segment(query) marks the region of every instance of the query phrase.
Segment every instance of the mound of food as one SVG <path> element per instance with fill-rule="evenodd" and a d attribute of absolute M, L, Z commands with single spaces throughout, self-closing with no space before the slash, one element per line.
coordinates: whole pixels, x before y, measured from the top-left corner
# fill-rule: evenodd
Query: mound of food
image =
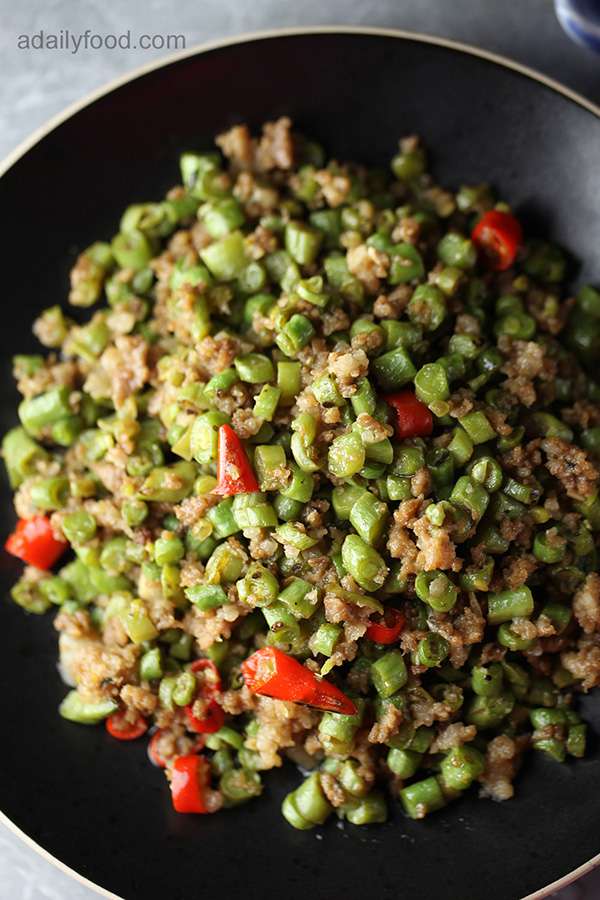
<path fill-rule="evenodd" d="M 206 814 L 261 794 L 261 773 L 291 758 L 310 774 L 282 803 L 285 819 L 302 830 L 323 823 L 332 812 L 356 825 L 386 820 L 386 789 L 414 819 L 438 809 L 477 782 L 481 796 L 508 799 L 523 752 L 532 747 L 560 762 L 585 754 L 586 728 L 573 706 L 574 696 L 600 683 L 600 579 L 597 570 L 600 386 L 587 372 L 600 344 L 600 294 L 589 286 L 565 298 L 565 256 L 557 247 L 524 238 L 520 223 L 486 185 L 463 186 L 454 194 L 433 182 L 418 138 L 404 138 L 388 172 L 326 160 L 320 147 L 296 135 L 286 117 L 266 125 L 257 139 L 241 124 L 216 139 L 221 152 L 181 156 L 181 182 L 164 200 L 127 207 L 112 243 L 96 242 L 80 255 L 71 273 L 71 305 L 98 308 L 76 323 L 57 305 L 41 313 L 33 329 L 50 354 L 14 357 L 21 424 L 4 437 L 3 450 L 19 522 L 6 550 L 28 563 L 11 595 L 29 613 L 57 609 L 61 674 L 73 688 L 59 708 L 63 718 L 88 725 L 105 720 L 108 733 L 124 742 L 150 733 L 149 758 L 166 772 L 177 811 Z"/>

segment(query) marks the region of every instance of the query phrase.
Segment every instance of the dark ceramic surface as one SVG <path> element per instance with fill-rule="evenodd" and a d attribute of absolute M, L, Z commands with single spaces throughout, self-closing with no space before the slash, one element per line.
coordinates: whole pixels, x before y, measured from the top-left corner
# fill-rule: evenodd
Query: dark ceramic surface
<path fill-rule="evenodd" d="M 10 354 L 35 349 L 30 322 L 43 307 L 65 300 L 68 270 L 77 251 L 97 237 L 111 237 L 126 203 L 157 197 L 177 179 L 177 154 L 185 148 L 207 148 L 213 135 L 239 119 L 254 125 L 279 114 L 291 114 L 298 128 L 322 141 L 334 155 L 383 164 L 394 151 L 398 135 L 418 131 L 432 149 L 434 172 L 449 185 L 490 179 L 513 204 L 528 228 L 555 236 L 588 265 L 573 277 L 599 278 L 600 119 L 551 89 L 516 72 L 462 52 L 412 40 L 370 35 L 328 35 L 283 36 L 221 48 L 175 63 L 130 82 L 77 113 L 36 145 L 0 180 L 0 208 L 11 229 L 3 235 L 4 318 L 0 336 L 1 428 L 12 425 L 17 397 L 10 380 Z M 181 817 L 172 812 L 163 775 L 146 764 L 144 745 L 118 746 L 100 729 L 88 729 L 60 721 L 55 710 L 65 691 L 56 671 L 56 638 L 49 618 L 27 617 L 7 601 L 0 608 L 3 647 L 0 656 L 0 808 L 34 840 L 75 870 L 128 900 L 187 900 L 191 897 L 299 900 L 307 895 L 334 900 L 371 896 L 417 900 L 515 900 L 569 872 L 600 851 L 600 762 L 596 745 L 586 760 L 561 767 L 539 758 L 525 766 L 514 802 L 497 804 L 468 797 L 422 824 L 410 822 L 397 812 L 389 824 L 370 829 L 329 826 L 317 832 L 293 832 L 279 816 L 279 801 L 297 778 L 292 768 L 269 775 L 263 800 L 212 818 Z M 0 588 L 5 595 L 19 567 L 4 553 L 0 557 Z M 12 527 L 10 495 L 2 482 L 2 532 Z M 600 701 L 591 697 L 583 703 L 597 733 L 600 729 Z"/>

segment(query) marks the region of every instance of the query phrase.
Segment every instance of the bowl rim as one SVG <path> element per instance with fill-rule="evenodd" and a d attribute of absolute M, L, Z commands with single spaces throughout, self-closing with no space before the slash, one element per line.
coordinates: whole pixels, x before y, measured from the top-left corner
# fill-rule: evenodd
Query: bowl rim
<path fill-rule="evenodd" d="M 343 34 L 411 40 L 448 49 L 484 60 L 513 71 L 543 85 L 568 99 L 600 119 L 600 106 L 564 84 L 534 68 L 518 62 L 504 55 L 453 39 L 410 30 L 384 27 L 332 24 L 312 26 L 261 29 L 198 43 L 136 67 L 108 81 L 68 105 L 32 132 L 0 161 L 0 178 L 4 176 L 15 164 L 50 133 L 81 110 L 137 78 L 177 62 L 208 52 L 254 41 L 306 35 L 328 35 Z M 114 900 L 124 900 L 73 869 L 45 849 L 22 830 L 0 810 L 0 823 L 47 862 L 100 896 Z M 592 871 L 600 865 L 600 852 L 592 858 L 555 881 L 533 893 L 524 896 L 521 900 L 543 900 Z"/>

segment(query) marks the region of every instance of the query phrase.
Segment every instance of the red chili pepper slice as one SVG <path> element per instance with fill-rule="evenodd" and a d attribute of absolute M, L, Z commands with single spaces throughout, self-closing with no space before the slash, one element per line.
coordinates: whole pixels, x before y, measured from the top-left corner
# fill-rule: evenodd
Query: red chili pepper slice
<path fill-rule="evenodd" d="M 22 560 L 28 564 L 44 570 L 51 568 L 61 555 L 65 552 L 69 545 L 66 541 L 55 539 L 49 518 L 40 514 L 28 519 L 19 519 L 15 531 L 10 535 L 5 544 L 5 549 L 12 555 Z"/>
<path fill-rule="evenodd" d="M 220 692 L 222 687 L 221 677 L 218 669 L 215 663 L 211 659 L 204 658 L 196 660 L 191 664 L 190 669 L 193 672 L 202 672 L 204 676 L 202 687 L 204 696 L 212 695 Z"/>
<path fill-rule="evenodd" d="M 351 715 L 356 714 L 356 706 L 342 691 L 328 681 L 321 679 L 292 657 L 273 647 L 264 647 L 253 654 L 242 663 L 242 672 L 247 686 L 253 692 L 278 699 L 301 703 L 321 709 Z"/>
<path fill-rule="evenodd" d="M 163 731 L 159 728 L 152 736 L 148 744 L 148 756 L 153 765 L 160 768 L 166 768 L 166 761 L 160 754 L 158 750 L 158 743 L 162 736 Z"/>
<path fill-rule="evenodd" d="M 152 764 L 160 768 L 165 768 L 167 764 L 165 759 L 161 755 L 159 751 L 159 743 L 164 734 L 164 729 L 158 729 L 153 734 L 148 744 L 148 756 Z M 198 734 L 193 746 L 193 751 L 199 751 L 204 748 L 205 743 L 203 737 Z"/>
<path fill-rule="evenodd" d="M 138 716 L 133 723 L 127 720 L 126 715 L 122 710 L 108 717 L 105 722 L 105 726 L 107 731 L 112 737 L 122 741 L 129 741 L 134 740 L 142 736 L 148 730 L 148 725 L 146 721 L 142 716 Z"/>
<path fill-rule="evenodd" d="M 473 230 L 471 236 L 473 241 L 482 251 L 486 256 L 492 269 L 499 271 L 508 269 L 513 263 L 523 239 L 522 229 L 518 220 L 509 213 L 491 209 L 482 216 Z"/>
<path fill-rule="evenodd" d="M 430 435 L 433 429 L 433 415 L 426 405 L 417 399 L 413 391 L 409 388 L 395 394 L 384 396 L 385 401 L 395 409 L 397 417 L 396 430 L 399 439 L 405 439 L 413 437 L 424 437 Z"/>
<path fill-rule="evenodd" d="M 192 731 L 199 734 L 210 734 L 220 730 L 224 723 L 225 715 L 222 709 L 215 700 L 210 700 L 206 708 L 204 718 L 200 719 L 195 716 L 193 712 L 193 704 L 183 707 L 187 718 L 187 728 Z"/>
<path fill-rule="evenodd" d="M 236 433 L 228 424 L 219 427 L 218 437 L 217 485 L 213 492 L 226 496 L 244 493 L 259 492 L 259 487 L 256 477 L 240 440 Z"/>
<path fill-rule="evenodd" d="M 372 622 L 368 627 L 366 633 L 367 638 L 379 644 L 391 644 L 396 642 L 404 629 L 406 622 L 405 616 L 397 609 L 390 607 L 385 612 L 381 620 Z"/>
<path fill-rule="evenodd" d="M 197 754 L 190 754 L 176 757 L 173 764 L 171 782 L 171 789 L 173 806 L 176 811 L 182 813 L 196 813 L 203 814 L 208 812 L 205 794 L 207 788 L 209 776 L 209 764 L 207 760 Z"/>

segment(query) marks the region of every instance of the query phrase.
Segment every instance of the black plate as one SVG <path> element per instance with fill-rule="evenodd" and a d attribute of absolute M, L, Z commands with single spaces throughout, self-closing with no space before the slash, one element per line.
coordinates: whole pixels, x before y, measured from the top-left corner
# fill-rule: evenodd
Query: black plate
<path fill-rule="evenodd" d="M 3 236 L 3 324 L 0 334 L 1 427 L 14 423 L 17 397 L 11 384 L 9 360 L 12 352 L 34 350 L 29 326 L 38 310 L 65 299 L 68 270 L 78 248 L 114 232 L 125 204 L 157 197 L 178 178 L 177 155 L 182 149 L 210 147 L 211 136 L 240 119 L 255 125 L 284 112 L 337 156 L 384 164 L 394 152 L 398 136 L 417 131 L 432 149 L 434 170 L 449 185 L 490 180 L 513 202 L 527 227 L 557 237 L 584 263 L 582 276 L 599 279 L 600 121 L 595 114 L 542 82 L 469 52 L 416 39 L 371 33 L 298 33 L 228 45 L 170 63 L 118 87 L 72 115 L 24 154 L 0 180 L 0 209 L 7 228 Z M 61 721 L 55 710 L 65 691 L 56 671 L 56 640 L 49 618 L 28 617 L 6 601 L 1 606 L 0 701 L 0 806 L 7 816 L 48 851 L 91 880 L 130 900 L 209 898 L 304 898 L 307 894 L 331 900 L 369 896 L 418 900 L 515 900 L 559 878 L 600 851 L 600 762 L 595 746 L 586 761 L 561 766 L 536 758 L 519 779 L 517 799 L 501 805 L 468 797 L 419 825 L 397 813 L 389 824 L 369 829 L 329 826 L 317 832 L 294 832 L 280 817 L 278 803 L 297 777 L 292 768 L 268 776 L 266 797 L 250 806 L 208 818 L 179 816 L 172 812 L 163 775 L 146 764 L 144 744 L 118 746 L 100 729 L 88 729 Z M 0 571 L 3 595 L 18 573 L 18 565 L 2 553 Z M 1 526 L 4 533 L 12 526 L 10 495 L 3 481 Z M 586 711 L 600 733 L 600 695 L 585 701 Z"/>

